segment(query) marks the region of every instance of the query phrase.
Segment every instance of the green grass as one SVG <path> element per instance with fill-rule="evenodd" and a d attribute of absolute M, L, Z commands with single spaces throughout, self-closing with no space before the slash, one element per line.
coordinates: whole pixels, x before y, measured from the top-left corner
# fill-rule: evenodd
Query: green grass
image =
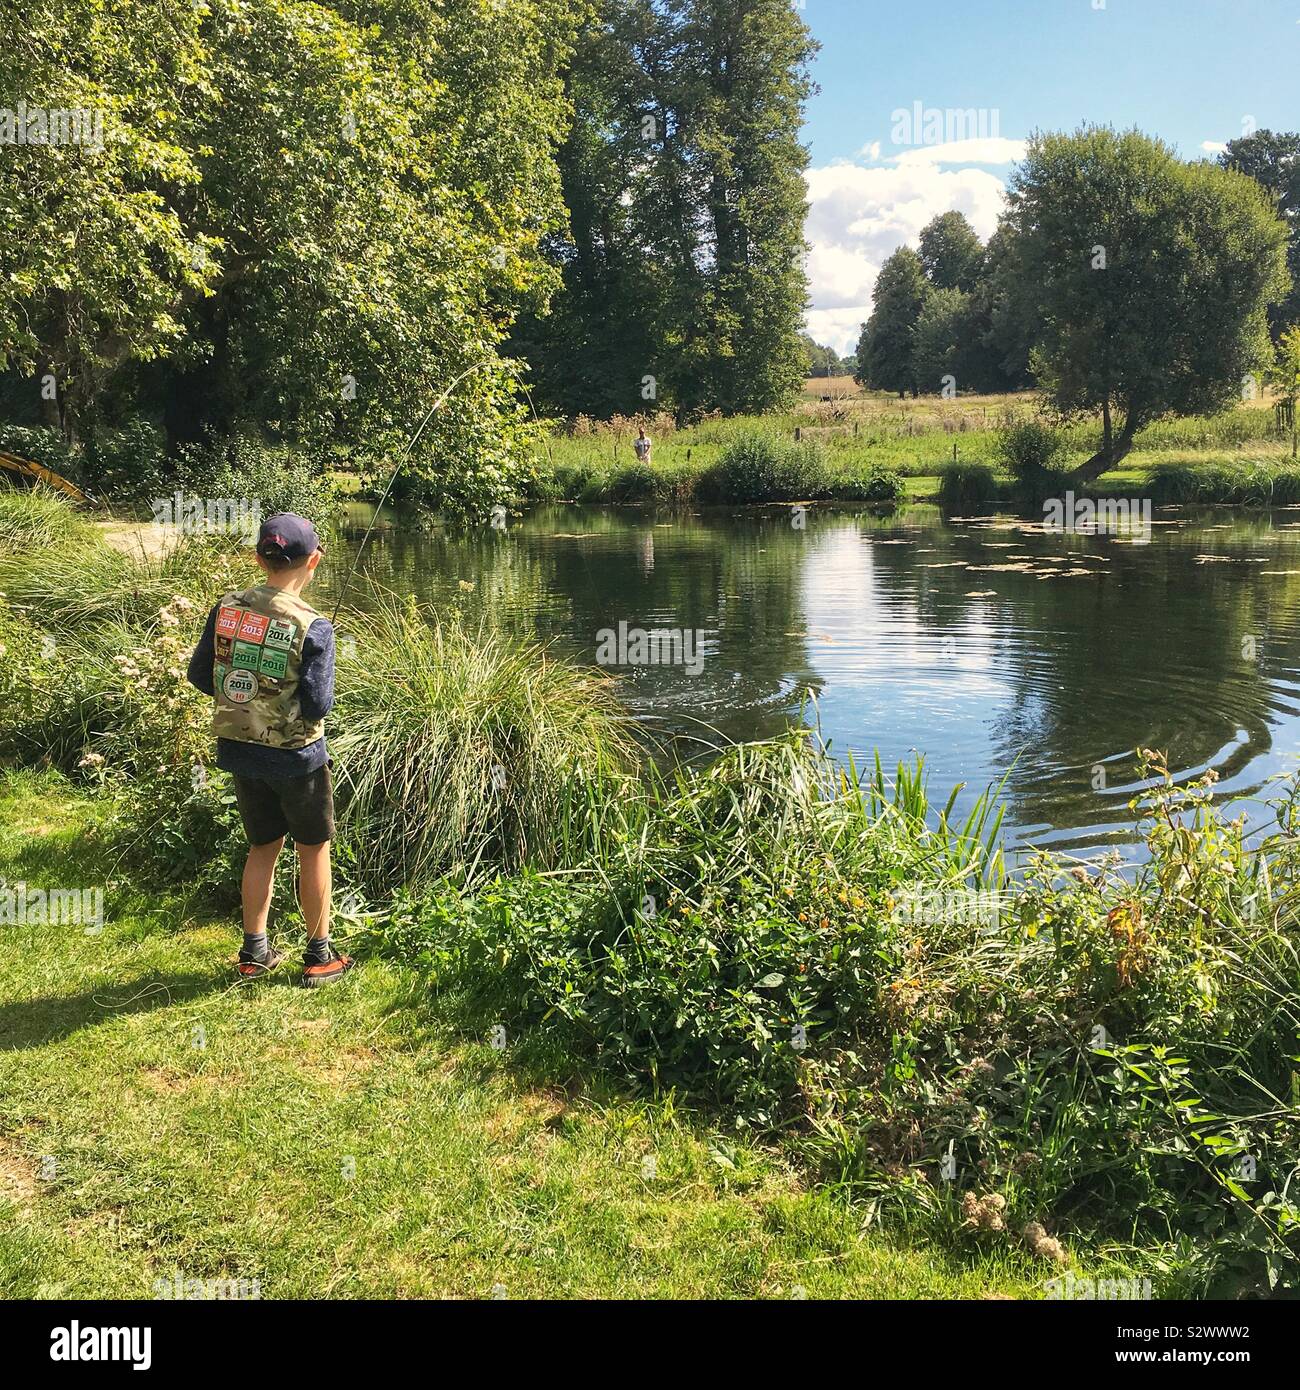
<path fill-rule="evenodd" d="M 490 1297 L 496 1285 L 510 1297 L 793 1297 L 801 1286 L 811 1298 L 1036 1296 L 1044 1272 L 1020 1256 L 955 1255 L 863 1230 L 862 1214 L 831 1191 L 808 1192 L 774 1156 L 705 1129 L 663 1103 L 651 1106 L 573 1086 L 537 1085 L 508 1052 L 450 1037 L 412 995 L 413 978 L 396 965 L 367 960 L 335 990 L 307 993 L 282 976 L 248 989 L 230 985 L 234 927 L 184 916 L 173 900 L 111 886 L 104 933 L 0 926 L 7 966 L 0 980 L 0 1286 L 9 1297 L 149 1297 L 158 1277 L 258 1279 L 263 1297 Z M 0 876 L 37 885 L 84 885 L 100 870 L 95 808 L 53 774 L 21 773 L 0 781 Z"/>
<path fill-rule="evenodd" d="M 829 500 L 852 494 L 848 481 L 877 469 L 901 474 L 909 500 L 939 501 L 945 467 L 995 466 L 999 427 L 1007 418 L 1033 419 L 1034 397 L 1027 392 L 1018 396 L 961 399 L 947 404 L 931 397 L 915 401 L 854 394 L 830 404 L 811 399 L 792 412 L 704 421 L 692 427 L 673 431 L 670 421 L 651 422 L 654 482 L 628 488 L 635 427 L 626 422 L 577 433 L 553 432 L 537 461 L 544 496 L 589 502 L 689 501 L 696 480 L 718 463 L 729 443 L 757 429 L 792 441 L 796 430 L 823 452 Z M 1260 462 L 1279 466 L 1290 459 L 1290 443 L 1277 436 L 1272 408 L 1242 407 L 1225 415 L 1160 421 L 1139 433 L 1134 453 L 1093 485 L 1092 492 L 1143 496 L 1149 491 L 1148 474 L 1164 464 L 1214 470 Z M 1063 464 L 1080 464 L 1096 447 L 1097 428 L 1080 422 L 1065 429 Z M 1011 482 L 1003 473 L 1004 501 Z"/>

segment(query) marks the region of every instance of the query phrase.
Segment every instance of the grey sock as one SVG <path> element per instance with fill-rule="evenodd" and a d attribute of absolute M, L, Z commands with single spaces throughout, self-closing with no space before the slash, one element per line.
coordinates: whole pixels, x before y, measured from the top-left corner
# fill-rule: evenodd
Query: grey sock
<path fill-rule="evenodd" d="M 266 932 L 256 933 L 245 933 L 243 939 L 243 947 L 240 954 L 242 959 L 248 962 L 261 962 L 266 958 L 268 951 L 268 940 Z"/>
<path fill-rule="evenodd" d="M 305 954 L 308 963 L 319 964 L 326 963 L 330 957 L 330 941 L 329 936 L 309 939 Z"/>

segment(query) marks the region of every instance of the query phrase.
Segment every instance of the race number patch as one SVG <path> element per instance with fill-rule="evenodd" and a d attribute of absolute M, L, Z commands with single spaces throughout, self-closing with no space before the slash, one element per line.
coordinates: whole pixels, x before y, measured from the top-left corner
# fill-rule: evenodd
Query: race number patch
<path fill-rule="evenodd" d="M 237 636 L 242 641 L 252 643 L 261 644 L 266 636 L 269 620 L 266 615 L 251 611 L 246 611 L 240 623 Z"/>
<path fill-rule="evenodd" d="M 238 632 L 240 623 L 243 616 L 243 611 L 237 608 L 223 607 L 219 609 L 215 625 L 215 634 L 219 637 L 234 638 Z"/>
<path fill-rule="evenodd" d="M 255 671 L 259 669 L 262 651 L 261 647 L 245 641 L 238 640 L 234 642 L 231 662 L 232 666 Z"/>
<path fill-rule="evenodd" d="M 287 668 L 288 656 L 286 652 L 273 650 L 269 646 L 262 648 L 259 669 L 262 675 L 278 679 L 285 677 Z"/>
<path fill-rule="evenodd" d="M 227 673 L 222 684 L 223 693 L 232 703 L 240 705 L 247 703 L 256 695 L 258 688 L 257 676 L 251 670 L 233 669 Z"/>
<path fill-rule="evenodd" d="M 287 653 L 292 647 L 297 631 L 297 626 L 293 623 L 283 619 L 272 619 L 266 630 L 264 642 L 266 647 Z"/>

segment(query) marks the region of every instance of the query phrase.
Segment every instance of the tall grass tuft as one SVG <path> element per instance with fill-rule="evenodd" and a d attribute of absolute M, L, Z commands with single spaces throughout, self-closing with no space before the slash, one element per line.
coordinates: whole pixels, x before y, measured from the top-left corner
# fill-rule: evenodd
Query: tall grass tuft
<path fill-rule="evenodd" d="M 90 525 L 65 498 L 50 488 L 40 485 L 30 489 L 13 487 L 0 482 L 0 556 L 10 556 L 19 551 L 28 551 L 84 538 L 91 529 Z"/>
<path fill-rule="evenodd" d="M 371 886 L 419 885 L 445 872 L 472 879 L 491 870 L 573 862 L 599 849 L 607 822 L 601 808 L 632 794 L 636 743 L 603 678 L 556 660 L 540 645 L 513 641 L 491 632 L 468 633 L 453 621 L 438 621 L 411 605 L 386 602 L 349 623 L 365 639 L 339 662 L 340 699 L 331 746 L 339 768 L 343 831 L 363 852 L 358 866 Z"/>

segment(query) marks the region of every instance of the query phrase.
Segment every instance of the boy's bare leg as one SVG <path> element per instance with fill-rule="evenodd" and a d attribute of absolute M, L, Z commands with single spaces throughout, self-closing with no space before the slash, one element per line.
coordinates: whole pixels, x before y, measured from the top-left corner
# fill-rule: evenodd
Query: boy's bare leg
<path fill-rule="evenodd" d="M 332 879 L 330 849 L 330 841 L 315 845 L 297 845 L 300 868 L 300 902 L 310 941 L 329 937 Z"/>
<path fill-rule="evenodd" d="M 250 847 L 243 873 L 241 888 L 244 930 L 248 936 L 266 933 L 273 888 L 275 864 L 285 841 L 282 837 L 268 844 Z"/>

